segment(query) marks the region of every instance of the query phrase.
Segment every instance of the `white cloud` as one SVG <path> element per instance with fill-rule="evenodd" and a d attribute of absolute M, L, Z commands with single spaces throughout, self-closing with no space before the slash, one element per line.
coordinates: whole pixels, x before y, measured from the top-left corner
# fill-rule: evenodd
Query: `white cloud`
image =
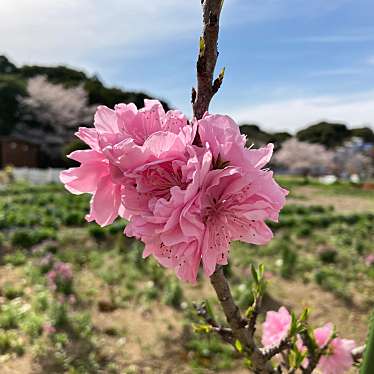
<path fill-rule="evenodd" d="M 5 53 L 19 63 L 66 63 L 85 66 L 96 71 L 98 60 L 101 66 L 123 60 L 128 57 L 150 54 L 158 48 L 161 41 L 163 50 L 167 50 L 167 41 L 177 42 L 184 38 L 197 38 L 201 27 L 200 0 L 37 0 L 0 0 L 0 53 Z M 340 6 L 348 0 L 330 0 L 327 5 L 325 0 L 316 0 L 307 6 L 298 0 L 256 0 L 249 2 L 245 0 L 230 0 L 225 3 L 222 21 L 223 28 L 232 26 L 242 22 L 263 22 L 271 19 L 288 18 L 304 16 L 319 16 Z"/>
<path fill-rule="evenodd" d="M 94 56 L 105 60 L 106 54 L 127 56 L 144 52 L 158 42 L 167 38 L 172 38 L 176 40 L 182 36 L 191 34 L 191 30 L 199 30 L 200 24 L 200 9 L 199 2 L 191 1 L 159 0 L 110 0 L 106 1 L 94 0 L 1 0 L 0 21 L 0 49 L 18 62 L 57 63 L 87 64 Z"/>
<path fill-rule="evenodd" d="M 285 130 L 293 132 L 309 124 L 324 120 L 346 123 L 353 127 L 368 125 L 374 128 L 374 91 L 354 95 L 346 96 L 325 96 L 306 98 L 296 98 L 292 99 L 275 101 L 263 104 L 255 105 L 243 105 L 228 111 L 238 123 L 257 123 L 261 125 L 266 129 L 270 131 L 281 131 Z"/>

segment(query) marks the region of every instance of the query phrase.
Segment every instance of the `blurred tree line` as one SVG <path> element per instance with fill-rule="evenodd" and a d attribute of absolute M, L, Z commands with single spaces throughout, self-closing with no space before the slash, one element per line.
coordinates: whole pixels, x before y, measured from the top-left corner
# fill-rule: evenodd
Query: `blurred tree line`
<path fill-rule="evenodd" d="M 368 127 L 350 129 L 344 124 L 325 122 L 324 121 L 310 126 L 297 132 L 295 135 L 300 142 L 304 142 L 323 145 L 326 149 L 335 149 L 355 137 L 361 138 L 366 143 L 374 144 L 374 133 L 372 129 Z M 264 131 L 254 124 L 241 124 L 240 129 L 241 133 L 247 135 L 247 145 L 249 146 L 253 144 L 256 146 L 260 146 L 270 142 L 274 144 L 277 151 L 283 143 L 293 136 L 287 132 L 275 132 L 273 133 Z"/>
<path fill-rule="evenodd" d="M 82 147 L 82 143 L 74 140 L 73 133 L 79 125 L 91 126 L 94 109 L 97 105 L 102 104 L 111 107 L 120 102 L 128 103 L 133 102 L 139 107 L 143 106 L 144 99 L 151 97 L 145 93 L 125 91 L 115 87 L 106 87 L 97 76 L 89 76 L 84 72 L 64 66 L 49 67 L 33 65 L 16 66 L 4 56 L 0 56 L 0 136 L 11 135 L 38 142 L 41 146 L 41 166 L 66 166 L 67 161 L 63 155 L 66 151 Z M 321 122 L 296 132 L 297 141 L 323 145 L 328 150 L 334 149 L 341 146 L 354 137 L 359 137 L 366 143 L 374 143 L 374 132 L 368 127 L 349 129 L 345 124 Z M 267 132 L 254 124 L 242 124 L 240 127 L 241 133 L 247 136 L 248 147 L 252 145 L 259 146 L 270 142 L 274 143 L 276 150 L 280 149 L 283 143 L 293 136 L 286 132 Z M 168 103 L 162 102 L 165 110 L 169 109 Z"/>

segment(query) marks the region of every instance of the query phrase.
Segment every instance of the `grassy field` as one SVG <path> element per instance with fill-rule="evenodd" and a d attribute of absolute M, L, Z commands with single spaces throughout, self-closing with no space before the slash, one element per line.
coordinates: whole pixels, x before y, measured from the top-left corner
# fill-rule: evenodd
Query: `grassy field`
<path fill-rule="evenodd" d="M 208 299 L 219 312 L 208 280 L 202 276 L 196 286 L 181 284 L 172 273 L 162 268 L 152 259 L 142 260 L 142 244 L 123 236 L 124 222 L 118 222 L 104 229 L 84 221 L 89 197 L 68 195 L 59 185 L 32 186 L 14 185 L 0 192 L 0 361 L 1 373 L 204 373 L 245 373 L 245 365 L 231 348 L 223 344 L 214 336 L 197 335 L 191 326 L 198 320 L 192 303 Z M 251 303 L 250 264 L 265 263 L 268 285 L 262 311 L 277 308 L 283 304 L 296 311 L 307 305 L 312 308 L 312 319 L 315 323 L 334 322 L 344 337 L 356 339 L 359 344 L 365 340 L 369 310 L 374 307 L 374 264 L 368 263 L 367 257 L 374 252 L 374 193 L 345 184 L 326 186 L 293 178 L 282 178 L 281 183 L 291 190 L 287 205 L 281 215 L 280 223 L 272 225 L 276 237 L 268 246 L 258 247 L 237 242 L 233 244 L 230 266 L 226 269 L 236 299 L 243 309 Z"/>

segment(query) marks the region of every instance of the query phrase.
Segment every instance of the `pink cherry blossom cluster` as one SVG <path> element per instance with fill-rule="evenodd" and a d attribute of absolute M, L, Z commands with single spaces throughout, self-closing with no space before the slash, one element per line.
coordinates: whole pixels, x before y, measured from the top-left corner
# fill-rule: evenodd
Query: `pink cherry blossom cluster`
<path fill-rule="evenodd" d="M 264 168 L 271 158 L 273 147 L 272 143 L 260 149 L 246 149 L 245 144 L 246 139 L 241 135 L 237 124 L 229 116 L 205 114 L 201 120 L 190 123 L 181 112 L 172 110 L 165 113 L 160 102 L 153 100 L 145 100 L 145 107 L 139 110 L 134 104 L 117 104 L 113 110 L 100 105 L 95 113 L 94 128 L 80 128 L 76 135 L 91 148 L 73 152 L 68 157 L 79 162 L 81 166 L 63 171 L 60 178 L 70 192 L 77 194 L 92 193 L 90 212 L 86 218 L 103 226 L 110 224 L 119 216 L 129 220 L 124 233 L 144 241 L 144 257 L 152 255 L 165 267 L 174 268 L 178 277 L 186 281 L 195 282 L 201 261 L 207 276 L 214 272 L 217 264 L 226 264 L 231 240 L 240 240 L 255 244 L 266 244 L 273 236 L 264 220 L 277 221 L 280 209 L 284 206 L 287 192 L 274 181 L 272 172 Z"/>
<path fill-rule="evenodd" d="M 313 335 L 315 343 L 323 352 L 318 364 L 318 369 L 324 374 L 340 374 L 345 372 L 351 368 L 353 364 L 352 351 L 355 346 L 355 342 L 351 340 L 335 337 L 334 331 L 334 327 L 332 323 L 328 323 L 323 326 L 314 330 Z M 282 306 L 278 311 L 271 311 L 267 312 L 266 318 L 263 324 L 262 341 L 264 347 L 269 348 L 278 344 L 289 335 L 292 321 L 292 317 L 286 308 Z M 304 345 L 301 338 L 298 336 L 296 345 L 300 353 L 304 353 L 308 350 Z M 302 364 L 306 368 L 309 359 L 305 358 Z"/>

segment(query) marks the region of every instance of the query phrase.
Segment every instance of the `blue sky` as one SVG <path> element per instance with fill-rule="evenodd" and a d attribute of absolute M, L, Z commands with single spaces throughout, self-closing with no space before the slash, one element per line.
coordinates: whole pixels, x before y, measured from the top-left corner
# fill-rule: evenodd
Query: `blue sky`
<path fill-rule="evenodd" d="M 226 0 L 222 14 L 217 73 L 221 67 L 226 66 L 225 82 L 211 106 L 211 111 L 230 114 L 239 122 L 256 122 L 268 130 L 294 130 L 322 119 L 348 122 L 351 126 L 374 125 L 374 0 Z M 67 64 L 97 74 L 108 84 L 130 89 L 145 90 L 168 101 L 171 105 L 191 114 L 189 99 L 191 87 L 195 82 L 195 62 L 201 25 L 200 0 L 109 0 L 105 1 L 93 0 L 2 0 L 0 16 L 0 53 L 5 53 L 17 63 Z"/>

